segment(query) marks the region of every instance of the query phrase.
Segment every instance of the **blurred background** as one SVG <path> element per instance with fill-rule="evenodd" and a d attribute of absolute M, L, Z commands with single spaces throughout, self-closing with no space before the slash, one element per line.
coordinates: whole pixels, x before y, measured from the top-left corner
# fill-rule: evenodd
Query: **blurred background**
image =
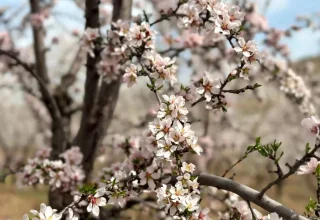
<path fill-rule="evenodd" d="M 278 85 L 267 80 L 268 76 L 257 73 L 254 76 L 255 81 L 262 85 L 256 93 L 248 93 L 228 97 L 228 112 L 209 112 L 201 105 L 192 110 L 193 126 L 206 152 L 206 156 L 199 163 L 199 169 L 209 169 L 211 173 L 220 175 L 243 154 L 247 146 L 254 144 L 256 137 L 262 137 L 262 142 L 267 143 L 276 140 L 282 142 L 282 149 L 285 153 L 281 165 L 292 162 L 303 153 L 307 142 L 314 145 L 314 137 L 299 126 L 303 116 L 296 105 L 289 101 Z M 16 74 L 0 58 L 0 170 L 19 167 L 28 157 L 32 157 L 36 150 L 49 144 L 51 120 L 40 102 L 25 92 L 19 78 L 22 73 Z M 258 0 L 254 2 L 260 14 L 264 16 L 268 26 L 281 32 L 296 24 L 298 18 L 308 17 L 313 23 L 287 36 L 281 36 L 280 45 L 286 45 L 282 56 L 275 54 L 274 56 L 288 63 L 298 75 L 302 77 L 311 91 L 312 97 L 316 112 L 319 112 L 320 96 L 320 32 L 317 25 L 320 20 L 320 7 L 319 0 Z M 80 38 L 84 30 L 83 0 L 57 0 L 52 2 L 48 16 L 41 20 L 46 30 L 45 40 L 49 74 L 52 79 L 54 87 L 60 83 L 63 73 L 67 72 L 71 62 L 78 53 Z M 146 122 L 151 120 L 158 105 L 153 95 L 145 85 L 145 81 L 141 80 L 138 85 L 128 89 L 126 86 L 122 86 L 113 121 L 100 150 L 100 155 L 97 159 L 96 174 L 100 168 L 109 165 L 117 159 L 106 157 L 112 153 L 117 153 L 111 146 L 112 135 L 120 133 L 126 136 L 139 136 L 146 127 Z M 28 18 L 29 2 L 22 0 L 0 0 L 0 46 L 3 50 L 10 45 L 18 49 L 22 58 L 27 62 L 33 62 L 33 40 L 31 26 Z M 10 176 L 0 186 L 0 219 L 18 219 L 30 209 L 38 209 L 40 203 L 47 201 L 47 187 L 17 187 L 14 177 Z M 302 213 L 310 197 L 315 197 L 316 181 L 309 176 L 301 177 L 294 176 L 285 181 L 283 185 L 274 188 L 267 194 L 297 211 Z M 231 173 L 235 173 L 234 179 L 259 190 L 276 176 L 267 172 L 273 169 L 269 161 L 252 154 L 248 159 L 235 168 Z M 193 56 L 193 52 L 187 51 L 179 54 L 179 80 L 187 84 L 194 72 L 203 71 L 201 64 L 202 57 Z M 77 75 L 77 80 L 68 91 L 75 103 L 81 103 L 83 94 L 84 72 L 84 53 L 79 55 L 80 62 Z M 155 15 L 154 9 L 160 1 L 135 0 L 134 4 L 133 17 L 142 13 L 141 6 L 148 12 Z M 102 1 L 101 12 L 104 31 L 109 27 L 112 9 L 108 1 Z M 80 113 L 75 113 L 72 118 L 71 132 L 76 133 L 79 123 Z M 254 38 L 258 43 L 262 51 L 267 47 L 263 42 L 267 37 L 263 34 L 257 33 Z M 160 40 L 158 46 L 163 49 L 167 48 L 166 43 Z M 157 27 L 160 33 L 171 25 Z M 26 79 L 25 83 L 32 87 L 34 82 Z M 226 63 L 223 68 L 229 72 L 231 67 Z M 192 59 L 193 69 L 188 65 Z M 211 208 L 216 209 L 213 202 Z M 177 35 L 174 29 L 172 35 Z"/>

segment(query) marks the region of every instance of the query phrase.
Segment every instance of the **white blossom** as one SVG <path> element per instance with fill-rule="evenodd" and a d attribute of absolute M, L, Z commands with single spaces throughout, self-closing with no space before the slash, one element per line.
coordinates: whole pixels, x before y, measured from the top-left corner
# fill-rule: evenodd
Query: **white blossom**
<path fill-rule="evenodd" d="M 89 202 L 89 205 L 87 207 L 87 211 L 90 212 L 95 216 L 99 216 L 99 211 L 100 213 L 99 206 L 105 206 L 106 204 L 106 198 L 102 197 L 104 196 L 106 192 L 105 188 L 101 188 L 97 190 L 94 196 L 90 195 L 88 198 Z"/>

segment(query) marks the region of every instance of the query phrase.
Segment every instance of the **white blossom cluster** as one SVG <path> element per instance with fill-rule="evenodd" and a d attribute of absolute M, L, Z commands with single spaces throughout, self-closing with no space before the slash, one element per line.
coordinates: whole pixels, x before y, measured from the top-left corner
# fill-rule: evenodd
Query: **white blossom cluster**
<path fill-rule="evenodd" d="M 139 75 L 148 76 L 153 80 L 152 82 L 156 88 L 161 88 L 164 80 L 172 81 L 176 80 L 175 75 L 177 71 L 177 67 L 174 64 L 175 60 L 167 57 L 163 57 L 154 50 L 154 43 L 155 31 L 152 30 L 147 22 L 143 22 L 139 24 L 135 23 L 129 28 L 129 23 L 120 20 L 113 24 L 113 29 L 109 31 L 107 39 L 106 46 L 101 53 L 101 60 L 96 67 L 98 72 L 108 84 L 120 77 L 120 68 L 124 63 L 126 67 L 122 70 L 124 71 L 123 80 L 127 85 L 129 87 L 136 83 L 137 78 Z M 89 52 L 94 49 L 93 41 L 97 38 L 89 38 L 92 32 L 95 34 L 97 30 L 87 29 L 83 38 L 85 48 L 89 48 Z M 133 60 L 139 61 L 139 65 L 134 64 Z"/>
<path fill-rule="evenodd" d="M 256 42 L 249 40 L 251 41 L 246 42 L 243 37 L 239 37 L 238 36 L 237 41 L 239 45 L 234 47 L 234 50 L 238 53 L 242 53 L 242 62 L 241 67 L 236 69 L 232 71 L 231 75 L 235 77 L 245 78 L 243 79 L 249 80 L 249 72 L 252 67 L 253 63 L 260 60 L 261 59 L 261 55 L 258 49 L 258 46 Z"/>
<path fill-rule="evenodd" d="M 28 163 L 23 167 L 23 171 L 19 174 L 22 184 L 30 185 L 41 184 L 49 184 L 54 189 L 59 189 L 64 192 L 68 191 L 72 191 L 84 180 L 85 176 L 83 171 L 80 165 L 83 157 L 82 153 L 80 151 L 79 147 L 73 147 L 61 154 L 61 160 L 49 160 L 51 148 L 45 148 L 41 149 L 36 153 L 36 157 L 32 159 L 28 159 Z"/>
<path fill-rule="evenodd" d="M 188 4 L 183 4 L 178 11 L 180 13 L 184 15 L 180 20 L 181 26 L 186 27 L 199 27 L 204 25 L 211 25 L 211 29 L 216 33 L 221 33 L 225 35 L 229 35 L 239 30 L 240 27 L 244 18 L 244 13 L 240 12 L 240 8 L 238 6 L 225 4 L 217 0 L 205 0 L 197 1 L 199 0 L 194 0 L 187 3 Z"/>
<path fill-rule="evenodd" d="M 101 183 L 99 188 L 94 193 L 87 196 L 89 204 L 86 210 L 96 216 L 99 216 L 99 207 L 109 204 L 118 205 L 122 207 L 132 198 L 136 197 L 141 190 L 156 191 L 158 196 L 159 208 L 165 208 L 165 212 L 176 219 L 210 219 L 207 217 L 208 209 L 200 211 L 199 203 L 200 199 L 199 193 L 199 184 L 196 177 L 191 175 L 195 169 L 195 165 L 187 163 L 175 158 L 181 158 L 184 153 L 190 152 L 201 153 L 202 149 L 197 143 L 197 138 L 191 129 L 191 125 L 187 121 L 187 116 L 188 111 L 185 106 L 185 101 L 183 97 L 171 95 L 171 96 L 163 95 L 164 100 L 161 105 L 156 118 L 149 126 L 151 132 L 145 133 L 146 137 L 140 138 L 137 137 L 125 138 L 121 136 L 116 136 L 113 141 L 113 147 L 120 148 L 126 153 L 127 157 L 122 163 L 113 164 L 111 168 L 104 168 L 100 179 Z M 178 174 L 177 181 L 174 185 L 170 185 L 166 176 L 170 177 L 174 172 Z"/>
<path fill-rule="evenodd" d="M 314 106 L 311 102 L 311 92 L 307 87 L 305 84 L 303 79 L 295 73 L 292 69 L 288 69 L 285 73 L 285 74 L 280 81 L 280 89 L 285 92 L 288 96 L 293 97 L 299 105 L 300 111 L 306 114 L 314 114 L 315 110 Z"/>
<path fill-rule="evenodd" d="M 199 192 L 199 184 L 196 177 L 191 175 L 195 169 L 195 165 L 180 161 L 179 156 L 180 156 L 189 151 L 194 152 L 200 155 L 203 149 L 197 144 L 198 139 L 188 122 L 187 113 L 189 112 L 185 106 L 185 101 L 183 97 L 171 95 L 171 96 L 163 95 L 164 100 L 161 104 L 156 118 L 149 126 L 158 148 L 156 154 L 157 157 L 171 163 L 175 162 L 176 166 L 176 172 L 179 174 L 177 178 L 178 181 L 173 185 L 164 184 L 156 190 L 158 199 L 158 204 L 160 208 L 165 208 L 166 213 L 176 219 L 210 219 L 207 215 L 207 210 L 201 210 L 199 205 L 200 199 Z M 148 183 L 149 187 L 154 187 L 151 185 Z"/>

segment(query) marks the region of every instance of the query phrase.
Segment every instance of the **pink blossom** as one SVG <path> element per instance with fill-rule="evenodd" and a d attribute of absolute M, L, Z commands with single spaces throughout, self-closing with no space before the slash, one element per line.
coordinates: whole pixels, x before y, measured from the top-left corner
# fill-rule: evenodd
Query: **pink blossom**
<path fill-rule="evenodd" d="M 318 136 L 319 134 L 319 129 L 320 123 L 318 119 L 314 116 L 309 117 L 311 118 L 306 118 L 301 121 L 301 125 L 311 131 L 311 133 Z"/>
<path fill-rule="evenodd" d="M 127 82 L 127 87 L 131 87 L 132 85 L 136 83 L 137 77 L 137 67 L 133 64 L 130 65 L 130 66 L 125 69 L 125 74 L 123 76 L 123 80 L 126 84 Z"/>
<path fill-rule="evenodd" d="M 316 171 L 317 165 L 318 167 L 319 161 L 315 158 L 311 158 L 309 162 L 308 162 L 304 165 L 300 166 L 298 171 L 297 172 L 298 175 L 309 174 L 314 173 Z"/>

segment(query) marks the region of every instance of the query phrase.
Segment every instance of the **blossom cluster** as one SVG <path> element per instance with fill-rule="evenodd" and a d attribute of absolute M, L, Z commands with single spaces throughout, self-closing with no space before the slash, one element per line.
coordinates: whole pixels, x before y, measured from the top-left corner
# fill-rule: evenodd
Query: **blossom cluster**
<path fill-rule="evenodd" d="M 36 153 L 36 157 L 32 159 L 28 159 L 28 163 L 23 167 L 23 170 L 20 174 L 22 184 L 30 185 L 41 184 L 49 184 L 54 189 L 59 189 L 65 192 L 74 190 L 84 179 L 85 177 L 84 173 L 80 165 L 83 157 L 82 153 L 80 151 L 79 147 L 73 147 L 60 155 L 61 159 L 59 160 L 49 160 L 51 148 L 45 148 L 41 149 Z"/>
<path fill-rule="evenodd" d="M 225 35 L 229 35 L 239 30 L 240 27 L 244 18 L 244 13 L 240 12 L 240 8 L 238 6 L 225 4 L 216 0 L 204 1 L 200 1 L 194 0 L 187 3 L 181 6 L 178 12 L 184 15 L 180 20 L 181 26 L 186 27 L 197 27 L 204 26 L 206 22 L 212 25 L 212 29 L 217 33 L 221 33 Z"/>
<path fill-rule="evenodd" d="M 285 92 L 288 96 L 293 97 L 299 105 L 300 110 L 304 113 L 311 114 L 313 114 L 315 111 L 314 107 L 311 102 L 311 92 L 307 87 L 305 84 L 303 79 L 299 76 L 291 69 L 289 68 L 285 73 L 285 74 L 280 81 L 280 89 Z"/>
<path fill-rule="evenodd" d="M 312 99 L 312 95 L 310 90 L 305 83 L 302 77 L 297 74 L 294 70 L 288 67 L 287 63 L 282 60 L 277 59 L 271 56 L 272 55 L 267 55 L 262 61 L 262 69 L 265 70 L 265 69 L 273 73 L 274 73 L 271 79 L 275 79 L 279 82 L 280 86 L 280 90 L 281 90 L 295 103 L 299 106 L 300 111 L 304 114 L 310 115 L 315 114 L 315 108 L 311 100 Z"/>
<path fill-rule="evenodd" d="M 110 83 L 120 77 L 120 72 L 124 73 L 123 77 L 123 81 L 130 87 L 135 84 L 138 76 L 141 75 L 150 77 L 157 88 L 162 86 L 164 80 L 174 81 L 176 80 L 175 75 L 177 71 L 177 68 L 174 64 L 175 61 L 167 57 L 163 57 L 154 50 L 154 41 L 155 33 L 147 22 L 135 23 L 130 28 L 128 22 L 119 20 L 119 21 L 112 23 L 113 29 L 108 32 L 106 45 L 103 49 L 100 55 L 101 59 L 97 66 L 97 70 L 107 83 Z M 91 56 L 94 56 L 93 50 L 95 46 L 94 41 L 98 37 L 99 37 L 97 29 L 90 29 L 88 28 L 83 37 L 83 46 L 88 51 Z M 134 64 L 133 60 L 138 60 L 140 65 Z M 125 67 L 121 72 L 121 65 Z"/>
<path fill-rule="evenodd" d="M 164 208 L 166 213 L 173 217 L 183 219 L 193 218 L 194 219 L 208 219 L 206 209 L 200 210 L 199 184 L 196 176 L 192 175 L 195 169 L 195 165 L 181 161 L 183 154 L 188 152 L 201 153 L 202 149 L 197 143 L 197 138 L 188 121 L 187 115 L 188 111 L 186 107 L 184 97 L 172 95 L 171 96 L 163 95 L 163 101 L 157 114 L 157 118 L 149 124 L 150 131 L 145 134 L 145 137 L 139 138 L 137 137 L 125 138 L 121 136 L 116 136 L 113 141 L 113 146 L 124 150 L 127 156 L 123 162 L 114 164 L 109 168 L 104 168 L 100 180 L 100 188 L 87 196 L 88 203 L 87 211 L 98 217 L 99 213 L 99 207 L 109 204 L 118 205 L 123 207 L 127 201 L 137 196 L 141 191 L 152 192 L 157 191 L 159 208 Z M 178 174 L 177 181 L 173 186 L 170 182 L 172 173 Z"/>
<path fill-rule="evenodd" d="M 157 148 L 156 156 L 161 159 L 171 163 L 175 162 L 175 172 L 178 174 L 177 181 L 174 185 L 163 184 L 160 188 L 156 189 L 158 199 L 157 201 L 160 208 L 165 208 L 165 212 L 174 218 L 179 219 L 208 219 L 207 214 L 207 210 L 201 210 L 199 205 L 200 197 L 199 184 L 196 176 L 192 176 L 195 169 L 195 165 L 180 161 L 181 156 L 185 153 L 190 151 L 200 155 L 203 149 L 197 144 L 198 139 L 188 122 L 187 113 L 189 112 L 185 106 L 185 101 L 183 97 L 171 95 L 171 96 L 164 95 L 163 97 L 164 101 L 160 104 L 160 109 L 157 114 L 157 118 L 152 122 L 150 123 L 149 128 L 152 132 L 152 136 L 157 144 Z"/>

